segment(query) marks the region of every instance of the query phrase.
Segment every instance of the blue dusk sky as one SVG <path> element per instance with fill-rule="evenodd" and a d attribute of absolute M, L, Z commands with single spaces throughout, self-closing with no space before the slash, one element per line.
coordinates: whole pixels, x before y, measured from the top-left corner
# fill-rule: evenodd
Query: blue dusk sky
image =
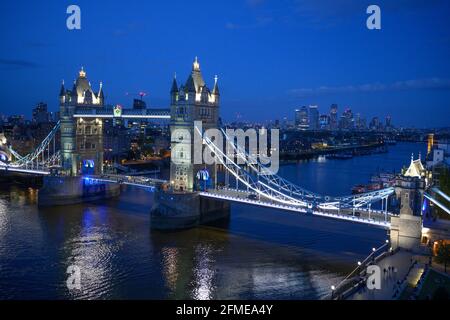
<path fill-rule="evenodd" d="M 317 0 L 139 1 L 32 1 L 17 0 L 0 2 L 0 95 L 1 99 L 0 114 L 23 114 L 29 118 L 33 106 L 40 101 L 47 102 L 51 111 L 58 109 L 58 95 L 62 78 L 69 88 L 83 65 L 95 91 L 102 80 L 107 103 L 130 106 L 134 93 L 144 91 L 148 93 L 146 100 L 150 107 L 168 107 L 171 81 L 176 71 L 178 81 L 184 82 L 190 72 L 193 59 L 197 55 L 206 82 L 212 87 L 214 75 L 218 75 L 221 94 L 221 114 L 225 121 L 235 120 L 258 121 L 293 118 L 295 109 L 303 105 L 317 104 L 321 113 L 328 112 L 331 103 L 338 103 L 340 112 L 347 107 L 369 118 L 391 115 L 395 125 L 423 127 L 450 126 L 450 1 L 446 0 Z M 66 26 L 66 9 L 71 3 L 81 7 L 81 30 L 68 30 Z M 367 8 L 371 3 L 381 7 L 381 30 L 366 29 Z"/>

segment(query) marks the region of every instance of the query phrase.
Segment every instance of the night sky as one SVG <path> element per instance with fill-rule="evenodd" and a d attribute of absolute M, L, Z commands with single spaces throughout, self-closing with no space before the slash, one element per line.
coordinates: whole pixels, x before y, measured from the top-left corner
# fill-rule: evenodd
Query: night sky
<path fill-rule="evenodd" d="M 0 1 L 0 80 L 1 114 L 23 114 L 30 119 L 32 107 L 39 101 L 47 102 L 51 111 L 57 110 L 60 85 L 63 78 L 69 88 L 83 65 L 95 91 L 102 80 L 107 103 L 130 106 L 134 93 L 145 90 L 149 95 L 145 98 L 151 107 L 167 107 L 172 79 L 175 72 L 179 81 L 186 81 L 194 57 L 198 56 L 205 80 L 212 88 L 214 75 L 218 74 L 222 100 L 221 113 L 226 121 L 235 120 L 238 113 L 243 121 L 254 121 L 293 118 L 295 108 L 303 105 L 318 104 L 320 112 L 328 112 L 331 103 L 338 103 L 340 113 L 348 106 L 367 117 L 392 115 L 395 125 L 426 127 L 450 125 L 450 0 L 391 0 L 387 1 L 337 0 L 157 1 L 33 1 Z M 381 7 L 382 30 L 366 29 L 366 7 L 374 3 Z M 66 25 L 66 9 L 72 3 L 81 7 L 81 30 L 67 30 Z"/>

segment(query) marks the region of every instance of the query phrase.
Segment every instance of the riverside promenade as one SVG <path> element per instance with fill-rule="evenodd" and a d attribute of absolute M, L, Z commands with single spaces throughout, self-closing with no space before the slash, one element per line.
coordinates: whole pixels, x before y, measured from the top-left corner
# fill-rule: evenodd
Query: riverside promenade
<path fill-rule="evenodd" d="M 387 256 L 376 263 L 381 268 L 381 289 L 377 289 L 369 290 L 364 282 L 360 289 L 346 298 L 348 300 L 393 300 L 398 299 L 403 291 L 408 285 L 415 286 L 423 272 L 424 266 L 422 262 L 416 262 L 416 257 L 411 252 L 400 250 L 393 255 Z"/>

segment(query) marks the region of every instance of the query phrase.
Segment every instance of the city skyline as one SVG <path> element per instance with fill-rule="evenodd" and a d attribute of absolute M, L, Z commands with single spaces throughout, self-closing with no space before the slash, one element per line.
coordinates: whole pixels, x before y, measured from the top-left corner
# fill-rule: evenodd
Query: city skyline
<path fill-rule="evenodd" d="M 261 121 L 290 115 L 292 109 L 302 105 L 328 106 L 334 103 L 347 106 L 369 117 L 390 113 L 398 125 L 420 127 L 440 127 L 448 125 L 450 92 L 449 33 L 449 24 L 445 14 L 449 4 L 442 0 L 429 5 L 422 1 L 380 1 L 383 22 L 381 30 L 368 30 L 365 26 L 367 4 L 348 0 L 337 4 L 332 1 L 315 2 L 291 1 L 282 4 L 272 1 L 243 1 L 231 6 L 203 2 L 189 3 L 177 2 L 175 11 L 168 4 L 139 2 L 125 5 L 113 1 L 106 4 L 79 2 L 82 14 L 82 30 L 68 30 L 65 25 L 67 3 L 52 3 L 44 8 L 36 3 L 3 3 L 1 24 L 4 53 L 0 56 L 2 88 L 2 113 L 30 114 L 32 107 L 39 101 L 47 102 L 50 111 L 57 110 L 57 96 L 61 79 L 70 84 L 81 65 L 85 67 L 95 86 L 102 80 L 108 93 L 106 103 L 131 106 L 132 98 L 125 93 L 147 92 L 146 102 L 151 107 L 166 107 L 169 103 L 168 93 L 174 72 L 185 78 L 183 65 L 197 55 L 205 70 L 205 79 L 212 81 L 217 73 L 223 96 L 223 118 L 227 121 L 236 119 L 236 114 L 249 121 Z M 169 22 L 175 20 L 184 22 L 182 34 L 178 25 Z M 222 12 L 218 20 L 215 12 Z M 421 19 L 414 19 L 421 12 Z M 430 112 L 421 112 L 425 108 Z"/>
<path fill-rule="evenodd" d="M 336 123 L 337 127 L 329 126 L 326 128 L 332 130 L 341 129 L 340 124 L 341 117 L 345 117 L 346 112 L 350 111 L 350 117 L 353 124 L 354 128 L 359 129 L 366 128 L 368 119 L 372 121 L 376 119 L 382 123 L 392 120 L 391 114 L 380 115 L 371 113 L 372 115 L 363 114 L 347 105 L 341 106 L 335 102 L 326 107 L 321 108 L 319 105 L 309 104 L 306 106 L 302 106 L 294 109 L 295 115 L 287 114 L 275 119 L 264 119 L 260 120 L 250 119 L 241 119 L 239 115 L 234 118 L 224 119 L 229 123 L 243 121 L 249 123 L 264 123 L 269 124 L 273 122 L 291 122 L 297 126 L 297 112 L 304 108 L 309 109 L 314 108 L 317 113 L 317 127 L 311 125 L 309 116 L 307 114 L 308 122 L 303 124 L 304 129 L 310 129 L 315 130 L 320 129 L 324 129 L 323 124 L 318 123 L 323 121 L 323 116 L 328 116 L 328 121 L 332 121 L 331 117 L 334 107 L 337 118 Z M 55 121 L 59 112 L 58 108 L 52 109 L 48 107 L 49 103 L 45 101 L 39 101 L 32 106 L 26 114 L 13 112 L 4 114 L 0 112 L 0 122 L 9 118 L 20 118 L 24 121 L 28 120 L 35 121 L 35 111 L 45 105 L 45 111 L 50 120 Z M 148 94 L 141 92 L 134 94 L 126 93 L 129 101 L 122 106 L 129 108 L 135 108 L 136 103 L 142 104 L 142 108 L 148 108 L 146 100 L 143 98 Z M 97 86 L 103 95 L 103 83 L 101 80 Z M 82 65 L 78 73 L 88 74 Z M 105 102 L 105 106 L 123 105 L 121 104 L 109 103 Z M 364 123 L 362 127 L 356 122 L 361 119 Z M 60 87 L 66 85 L 64 79 Z M 194 59 L 194 63 L 197 63 L 197 55 Z M 409 127 L 399 124 L 397 125 L 400 127 Z M 176 79 L 176 73 L 173 78 Z M 215 78 L 214 82 L 219 78 Z M 92 83 L 89 80 L 89 85 Z M 416 126 L 410 126 L 414 128 Z M 444 125 L 443 127 L 448 127 Z"/>
<path fill-rule="evenodd" d="M 0 82 L 0 300 L 36 301 L 95 300 L 157 301 L 155 312 L 179 317 L 276 316 L 299 313 L 292 301 L 371 300 L 442 300 L 450 298 L 450 122 L 450 2 L 446 0 L 380 0 L 375 4 L 366 0 L 309 0 L 169 1 L 32 1 L 19 0 L 0 4 Z"/>

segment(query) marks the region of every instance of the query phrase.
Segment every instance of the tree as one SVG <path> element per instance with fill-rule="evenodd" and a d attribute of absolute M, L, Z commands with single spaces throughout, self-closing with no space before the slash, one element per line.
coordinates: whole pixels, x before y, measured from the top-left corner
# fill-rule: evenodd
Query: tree
<path fill-rule="evenodd" d="M 450 262 L 450 245 L 442 243 L 442 244 L 439 245 L 437 252 L 436 260 L 439 264 L 440 263 L 444 264 L 444 269 L 445 273 L 447 272 L 446 270 L 448 262 Z"/>

